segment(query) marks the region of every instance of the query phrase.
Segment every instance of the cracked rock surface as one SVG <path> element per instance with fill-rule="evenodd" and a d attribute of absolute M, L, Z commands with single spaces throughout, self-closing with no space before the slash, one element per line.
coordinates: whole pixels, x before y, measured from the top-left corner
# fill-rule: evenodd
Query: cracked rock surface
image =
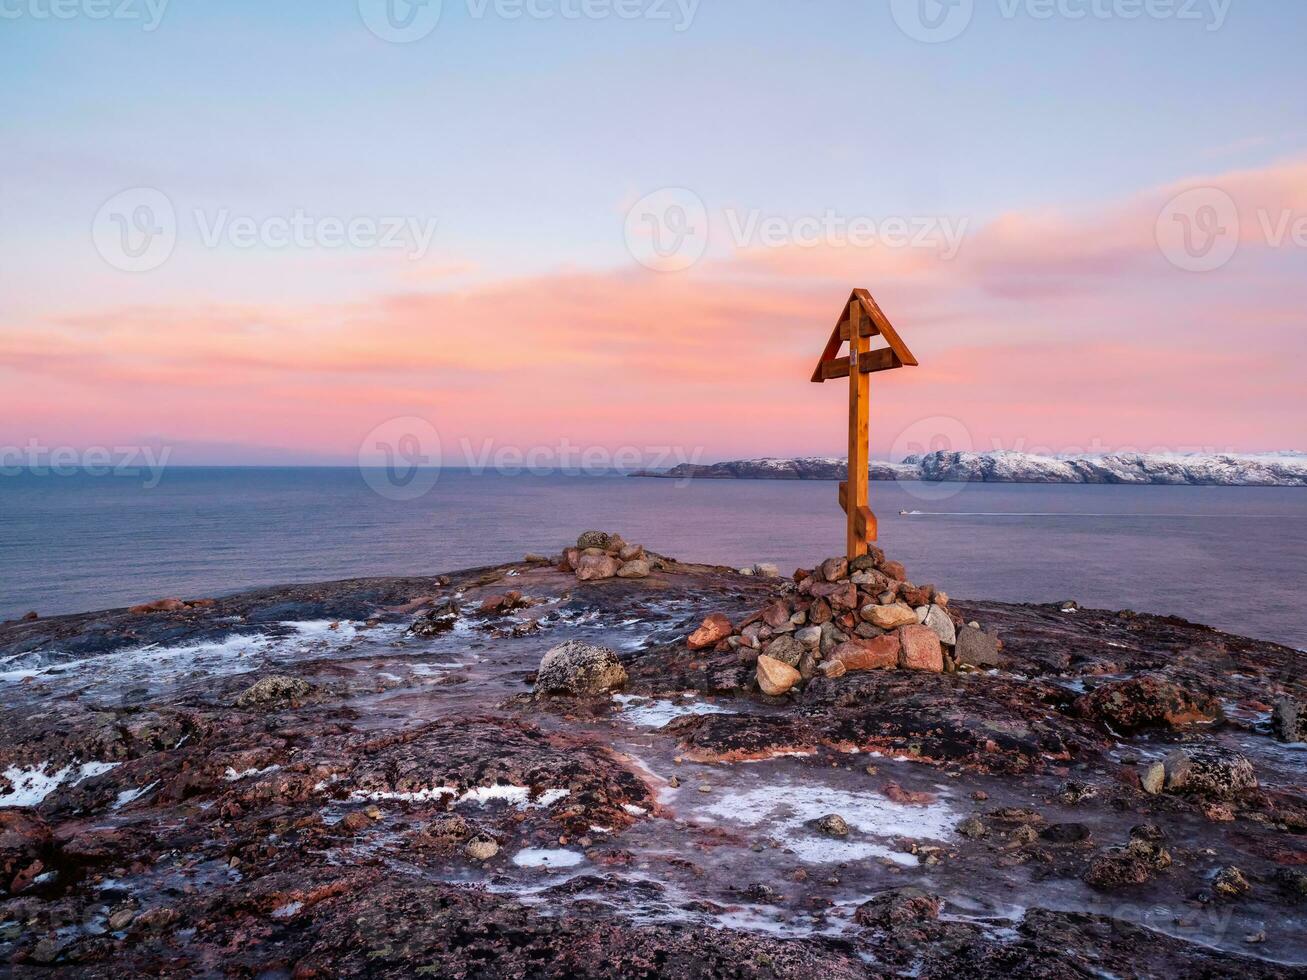
<path fill-rule="evenodd" d="M 794 582 L 658 557 L 645 576 L 586 579 L 542 560 L 421 577 L 285 586 L 174 607 L 111 611 L 0 625 L 0 971 L 15 975 L 326 976 L 1096 977 L 1301 976 L 1306 967 L 1307 747 L 1274 739 L 1273 705 L 1304 702 L 1300 653 L 1163 616 L 952 599 L 947 607 L 1003 641 L 961 658 L 954 672 L 878 669 L 809 675 L 779 698 L 757 689 L 757 649 L 687 640 L 714 613 L 735 625 L 766 609 L 781 631 Z M 545 653 L 568 642 L 612 652 L 583 656 L 564 675 L 602 674 L 601 682 L 536 686 Z M 800 661 L 822 638 L 793 623 Z"/>

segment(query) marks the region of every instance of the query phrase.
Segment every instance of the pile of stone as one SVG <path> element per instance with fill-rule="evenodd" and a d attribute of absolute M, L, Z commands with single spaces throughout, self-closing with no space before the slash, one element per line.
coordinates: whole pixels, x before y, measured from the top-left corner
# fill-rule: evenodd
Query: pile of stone
<path fill-rule="evenodd" d="M 647 577 L 657 562 L 656 556 L 647 554 L 642 545 L 627 543 L 620 535 L 596 530 L 587 530 L 579 536 L 575 547 L 566 549 L 560 557 L 558 566 L 561 571 L 573 572 L 579 581 L 592 581 L 616 578 L 634 579 Z"/>
<path fill-rule="evenodd" d="M 757 685 L 762 692 L 775 697 L 801 688 L 816 675 L 834 679 L 855 671 L 898 669 L 940 672 L 997 666 L 1001 663 L 1000 640 L 950 609 L 947 594 L 931 585 L 916 586 L 908 580 L 903 564 L 887 559 L 881 550 L 872 546 L 868 554 L 850 561 L 842 557 L 826 559 L 817 570 L 796 570 L 792 589 L 736 625 L 720 612 L 709 616 L 687 641 L 691 650 L 737 651 L 750 656 L 756 651 Z"/>

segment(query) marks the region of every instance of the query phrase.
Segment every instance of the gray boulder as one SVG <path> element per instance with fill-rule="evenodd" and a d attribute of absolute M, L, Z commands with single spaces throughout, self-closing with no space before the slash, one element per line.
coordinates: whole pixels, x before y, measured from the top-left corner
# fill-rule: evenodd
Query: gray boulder
<path fill-rule="evenodd" d="M 1300 741 L 1304 739 L 1304 728 L 1300 705 L 1293 699 L 1286 696 L 1276 700 L 1272 714 L 1272 727 L 1273 737 L 1280 742 L 1291 743 Z"/>
<path fill-rule="evenodd" d="M 313 690 L 312 685 L 300 678 L 275 674 L 265 677 L 248 688 L 236 699 L 236 705 L 243 708 L 270 707 L 281 705 L 293 704 L 301 700 Z"/>
<path fill-rule="evenodd" d="M 801 658 L 806 651 L 806 647 L 790 634 L 786 633 L 774 638 L 765 646 L 764 651 L 766 655 L 791 667 L 798 667 Z"/>
<path fill-rule="evenodd" d="M 957 642 L 957 638 L 955 626 L 952 620 L 944 609 L 937 605 L 919 607 L 916 611 L 919 622 L 928 627 L 938 636 L 942 644 L 952 646 Z"/>
<path fill-rule="evenodd" d="M 593 696 L 624 687 L 627 681 L 627 673 L 612 649 L 572 640 L 550 649 L 543 657 L 538 671 L 534 691 L 538 695 Z"/>
<path fill-rule="evenodd" d="M 1214 799 L 1233 799 L 1259 786 L 1252 762 L 1239 753 L 1213 746 L 1176 749 L 1168 755 L 1165 764 L 1168 790 Z"/>
<path fill-rule="evenodd" d="M 627 561 L 621 565 L 617 572 L 617 576 L 621 578 L 644 578 L 649 576 L 651 569 L 650 563 L 644 559 L 635 559 Z"/>
<path fill-rule="evenodd" d="M 978 667 L 1002 667 L 1006 659 L 999 653 L 997 637 L 978 628 L 968 625 L 957 631 L 956 640 L 955 659 L 958 663 Z"/>
<path fill-rule="evenodd" d="M 596 530 L 586 530 L 577 538 L 577 545 L 578 549 L 597 548 L 607 550 L 610 546 L 612 536 L 607 532 Z"/>

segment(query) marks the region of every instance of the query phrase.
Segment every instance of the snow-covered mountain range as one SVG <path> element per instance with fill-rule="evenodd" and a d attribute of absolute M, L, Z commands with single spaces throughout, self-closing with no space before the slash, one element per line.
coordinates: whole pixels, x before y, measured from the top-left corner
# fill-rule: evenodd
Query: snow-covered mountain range
<path fill-rule="evenodd" d="M 966 452 L 941 451 L 909 456 L 899 463 L 873 461 L 869 469 L 873 480 L 922 480 L 932 482 L 963 482 L 1257 486 L 1307 486 L 1307 453 L 1292 451 L 1246 454 L 1161 454 L 1123 453 L 1095 456 L 1052 457 L 1012 451 Z M 846 478 L 846 460 L 841 457 L 802 457 L 789 459 L 771 458 L 730 461 L 711 464 L 681 464 L 665 471 L 641 471 L 632 475 L 664 478 L 837 480 Z"/>

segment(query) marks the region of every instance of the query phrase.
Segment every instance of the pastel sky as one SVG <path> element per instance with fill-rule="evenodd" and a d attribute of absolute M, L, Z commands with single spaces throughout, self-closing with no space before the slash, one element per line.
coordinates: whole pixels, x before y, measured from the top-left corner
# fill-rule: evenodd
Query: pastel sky
<path fill-rule="evenodd" d="M 846 385 L 806 380 L 851 287 L 870 288 L 922 366 L 873 376 L 873 454 L 884 458 L 923 448 L 1307 450 L 1307 61 L 1307 4 L 1227 0 L 833 0 L 448 0 L 421 8 L 387 0 L 54 0 L 2 0 L 0 26 L 0 446 L 171 446 L 173 463 L 351 463 L 379 425 L 414 416 L 435 426 L 448 464 L 487 447 L 672 447 L 692 458 L 843 453 Z M 440 21 L 405 44 L 384 37 L 432 15 Z M 334 242 L 348 224 L 397 241 Z M 922 40 L 937 16 L 961 33 Z"/>

